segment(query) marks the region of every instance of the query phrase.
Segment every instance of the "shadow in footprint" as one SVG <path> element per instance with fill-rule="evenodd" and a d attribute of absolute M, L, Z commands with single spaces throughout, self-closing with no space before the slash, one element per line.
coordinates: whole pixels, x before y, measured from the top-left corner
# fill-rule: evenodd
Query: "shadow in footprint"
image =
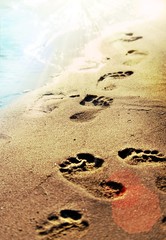
<path fill-rule="evenodd" d="M 149 164 L 164 163 L 166 160 L 166 159 L 162 153 L 161 153 L 157 150 L 146 150 L 131 148 L 126 148 L 124 149 L 119 151 L 118 153 L 119 157 L 120 157 L 125 160 L 127 164 L 133 165 L 144 164 L 144 163 Z"/>
<path fill-rule="evenodd" d="M 141 51 L 135 50 L 130 50 L 125 54 L 128 55 L 140 55 L 144 56 L 148 54 L 149 53 Z"/>
<path fill-rule="evenodd" d="M 60 211 L 60 214 L 52 213 L 47 216 L 47 219 L 43 220 L 39 223 L 36 226 L 36 231 L 39 238 L 45 240 L 53 240 L 56 238 L 64 239 L 69 239 L 72 233 L 73 234 L 77 234 L 77 231 L 83 231 L 88 228 L 89 224 L 88 221 L 84 220 L 83 217 L 82 213 L 79 212 L 81 211 L 66 209 Z"/>
<path fill-rule="evenodd" d="M 82 111 L 74 114 L 70 116 L 70 120 L 77 122 L 86 122 L 91 120 L 95 118 L 97 113 L 98 113 L 99 110 L 95 110 L 91 111 Z"/>
<path fill-rule="evenodd" d="M 156 187 L 161 191 L 165 193 L 166 193 L 166 176 L 158 176 L 156 179 Z"/>
<path fill-rule="evenodd" d="M 100 192 L 101 192 L 103 197 L 110 198 L 115 198 L 121 196 L 125 193 L 126 189 L 124 185 L 121 183 L 109 180 L 105 181 L 104 179 L 99 185 L 101 186 Z"/>
<path fill-rule="evenodd" d="M 93 95 L 87 94 L 84 99 L 80 102 L 81 105 L 86 106 L 94 106 L 105 107 L 109 107 L 112 102 L 113 102 L 113 99 L 108 97 Z"/>
<path fill-rule="evenodd" d="M 166 216 L 164 216 L 161 221 L 161 226 L 162 230 L 164 230 L 165 232 L 166 228 Z"/>

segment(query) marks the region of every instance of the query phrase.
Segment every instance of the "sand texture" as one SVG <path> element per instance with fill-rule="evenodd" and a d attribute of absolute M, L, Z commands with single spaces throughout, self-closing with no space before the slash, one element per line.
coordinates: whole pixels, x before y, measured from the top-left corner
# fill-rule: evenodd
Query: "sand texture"
<path fill-rule="evenodd" d="M 86 60 L 82 64 L 75 61 L 71 68 L 56 78 L 54 82 L 27 94 L 16 102 L 0 112 L 0 164 L 1 168 L 0 179 L 0 222 L 1 226 L 0 235 L 1 240 L 52 240 L 56 239 L 73 240 L 79 239 L 84 240 L 150 240 L 164 240 L 166 227 L 166 211 L 165 207 L 166 181 L 165 165 L 166 161 L 166 53 L 166 35 L 163 24 L 159 21 L 148 24 L 137 24 L 120 30 L 113 34 L 108 32 L 107 36 L 101 38 L 96 45 L 92 43 L 94 53 L 100 52 L 100 57 Z"/>

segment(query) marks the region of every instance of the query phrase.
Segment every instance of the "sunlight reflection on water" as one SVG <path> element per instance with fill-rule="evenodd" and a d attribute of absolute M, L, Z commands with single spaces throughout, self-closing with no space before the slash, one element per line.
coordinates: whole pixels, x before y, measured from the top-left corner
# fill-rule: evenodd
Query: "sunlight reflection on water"
<path fill-rule="evenodd" d="M 34 89 L 52 80 L 52 77 L 60 73 L 69 65 L 73 58 L 81 56 L 81 51 L 87 42 L 100 35 L 103 29 L 121 22 L 134 21 L 140 18 L 143 22 L 145 18 L 153 17 L 149 10 L 148 15 L 146 10 L 146 1 L 134 0 L 133 1 L 127 0 L 93 0 L 89 1 L 85 0 L 49 0 L 49 2 L 46 0 L 1 0 L 0 7 L 0 96 L 0 107 L 5 105 L 28 89 Z M 153 3 L 157 1 L 153 0 Z"/>
<path fill-rule="evenodd" d="M 1 27 L 0 32 L 1 30 L 0 43 L 0 106 L 6 104 L 18 95 L 19 95 L 25 90 L 31 88 L 33 89 L 38 83 L 34 81 L 34 76 L 39 77 L 39 73 L 42 69 L 42 64 L 33 59 L 31 59 L 24 54 L 24 49 L 33 39 L 35 35 L 35 27 L 32 28 L 32 22 L 29 20 L 32 18 L 31 13 L 27 11 L 23 11 L 18 13 L 9 8 L 0 8 L 1 22 Z M 33 75 L 33 81 L 32 77 Z"/>

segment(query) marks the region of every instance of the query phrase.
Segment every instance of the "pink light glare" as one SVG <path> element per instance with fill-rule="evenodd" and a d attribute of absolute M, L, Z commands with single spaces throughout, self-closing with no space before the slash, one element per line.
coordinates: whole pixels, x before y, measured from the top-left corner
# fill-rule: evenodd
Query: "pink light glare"
<path fill-rule="evenodd" d="M 139 177 L 130 171 L 126 170 L 126 171 L 115 172 L 108 180 L 119 182 L 123 184 L 126 190 L 122 196 L 115 198 L 112 202 L 112 213 L 115 223 L 119 226 L 125 231 L 131 234 L 150 231 L 154 225 L 161 216 L 161 212 L 160 207 L 158 196 L 153 192 L 141 183 Z"/>

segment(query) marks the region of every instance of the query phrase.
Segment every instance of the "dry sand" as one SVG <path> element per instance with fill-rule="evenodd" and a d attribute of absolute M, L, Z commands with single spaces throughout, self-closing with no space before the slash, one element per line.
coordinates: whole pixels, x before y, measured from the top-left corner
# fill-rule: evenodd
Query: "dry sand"
<path fill-rule="evenodd" d="M 26 95 L 0 113 L 0 162 L 1 168 L 0 183 L 0 219 L 1 225 L 0 238 L 4 240 L 32 240 L 36 239 L 47 240 L 59 239 L 106 240 L 150 239 L 163 240 L 165 236 L 166 224 L 165 226 L 166 214 L 165 209 L 166 179 L 165 169 L 166 151 L 165 147 L 166 133 L 165 121 L 166 115 L 166 52 L 166 36 L 162 20 L 148 24 L 139 24 L 117 30 L 115 34 L 109 33 L 96 43 L 92 43 L 89 47 L 93 53 L 98 53 L 95 61 L 95 56 L 85 56 L 83 65 L 77 60 L 70 69 L 52 83 Z"/>

